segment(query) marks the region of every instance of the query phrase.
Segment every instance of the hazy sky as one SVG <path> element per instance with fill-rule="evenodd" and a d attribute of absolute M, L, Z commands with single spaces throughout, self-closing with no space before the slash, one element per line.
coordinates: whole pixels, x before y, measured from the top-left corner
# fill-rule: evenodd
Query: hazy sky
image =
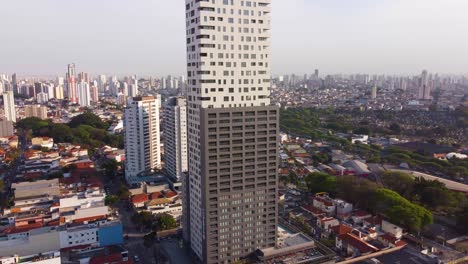
<path fill-rule="evenodd" d="M 402 73 L 415 74 L 426 68 L 431 72 L 450 73 L 468 73 L 468 0 L 272 0 L 273 19 L 272 45 L 273 73 L 312 73 L 315 67 L 326 73 L 384 73 L 397 74 Z M 77 70 L 93 73 L 155 75 L 185 73 L 185 17 L 184 0 L 2 0 L 0 19 L 0 73 L 17 72 L 22 75 L 55 75 L 65 73 L 67 63 L 76 62 Z"/>

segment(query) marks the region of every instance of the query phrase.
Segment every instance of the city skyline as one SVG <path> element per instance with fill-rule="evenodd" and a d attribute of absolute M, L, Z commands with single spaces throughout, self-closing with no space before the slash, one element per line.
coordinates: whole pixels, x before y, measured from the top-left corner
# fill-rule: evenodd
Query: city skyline
<path fill-rule="evenodd" d="M 275 11 L 272 34 L 272 49 L 275 55 L 272 59 L 272 74 L 293 73 L 312 73 L 316 67 L 324 74 L 337 73 L 419 74 L 422 69 L 440 73 L 467 74 L 468 64 L 467 39 L 461 33 L 468 20 L 462 13 L 468 6 L 467 1 L 455 0 L 442 1 L 430 0 L 421 1 L 381 0 L 377 1 L 361 0 L 347 1 L 299 0 L 283 1 L 275 1 L 271 8 Z M 4 7 L 10 11 L 0 17 L 0 23 L 6 25 L 4 33 L 0 37 L 5 55 L 0 63 L 0 72 L 11 74 L 16 71 L 20 76 L 50 76 L 63 75 L 66 65 L 73 62 L 86 72 L 122 75 L 129 73 L 146 76 L 150 75 L 185 74 L 184 58 L 186 53 L 183 45 L 184 35 L 176 32 L 183 32 L 184 18 L 179 12 L 184 8 L 183 1 L 139 1 L 137 5 L 124 0 L 95 2 L 91 5 L 61 3 L 56 0 L 46 0 L 41 2 L 27 1 L 6 3 Z M 83 15 L 83 19 L 70 19 L 67 9 Z M 128 10 L 124 14 L 119 10 Z"/>

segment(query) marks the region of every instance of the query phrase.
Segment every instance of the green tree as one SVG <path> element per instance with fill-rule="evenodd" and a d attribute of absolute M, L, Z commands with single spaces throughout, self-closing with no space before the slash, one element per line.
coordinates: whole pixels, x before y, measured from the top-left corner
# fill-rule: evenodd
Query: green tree
<path fill-rule="evenodd" d="M 408 228 L 413 231 L 419 231 L 427 225 L 433 223 L 432 213 L 426 209 L 418 205 L 412 203 L 397 193 L 391 190 L 383 188 L 378 188 L 370 198 L 373 202 L 373 211 L 377 213 L 381 213 L 387 216 L 391 222 L 400 224 Z"/>
<path fill-rule="evenodd" d="M 114 207 L 117 203 L 119 201 L 119 197 L 114 195 L 107 195 L 105 198 L 105 205 L 112 207 Z"/>
<path fill-rule="evenodd" d="M 460 210 L 456 215 L 457 226 L 461 231 L 466 233 L 467 235 L 468 233 L 468 206 L 466 206 Z"/>
<path fill-rule="evenodd" d="M 150 212 L 146 211 L 141 211 L 143 212 L 136 213 L 133 215 L 131 219 L 134 224 L 140 227 L 146 228 L 150 228 L 152 226 L 154 218 L 152 214 Z"/>
<path fill-rule="evenodd" d="M 367 179 L 348 175 L 348 176 L 337 177 L 337 196 L 343 199 L 353 203 L 358 207 L 365 209 L 371 209 L 372 201 L 369 199 L 373 194 L 380 186 L 376 183 Z"/>
<path fill-rule="evenodd" d="M 411 198 L 413 191 L 415 183 L 414 178 L 410 175 L 402 172 L 390 171 L 386 171 L 381 174 L 381 176 L 384 186 L 398 193 L 407 198 Z"/>
<path fill-rule="evenodd" d="M 399 134 L 401 133 L 401 129 L 400 125 L 396 123 L 392 123 L 389 128 L 393 133 L 398 135 Z"/>
<path fill-rule="evenodd" d="M 119 189 L 118 193 L 117 193 L 120 199 L 123 200 L 128 200 L 131 195 L 130 191 L 126 187 L 122 185 Z"/>
<path fill-rule="evenodd" d="M 332 195 L 336 194 L 337 185 L 337 181 L 336 177 L 323 173 L 317 172 L 316 172 L 309 174 L 305 179 L 306 185 L 308 189 L 311 193 L 326 192 L 331 194 Z"/>
<path fill-rule="evenodd" d="M 170 230 L 171 229 L 177 228 L 177 222 L 174 218 L 174 217 L 168 214 L 162 214 L 158 216 L 156 222 L 156 227 L 158 231 Z"/>
<path fill-rule="evenodd" d="M 84 113 L 73 117 L 69 124 L 70 128 L 76 128 L 81 125 L 87 125 L 100 129 L 105 129 L 105 130 L 109 127 L 108 123 L 102 121 L 98 116 L 93 113 L 89 111 L 87 111 Z"/>
<path fill-rule="evenodd" d="M 105 175 L 109 177 L 114 177 L 116 174 L 118 169 L 119 163 L 114 159 L 106 159 L 101 166 L 104 170 L 105 171 Z"/>

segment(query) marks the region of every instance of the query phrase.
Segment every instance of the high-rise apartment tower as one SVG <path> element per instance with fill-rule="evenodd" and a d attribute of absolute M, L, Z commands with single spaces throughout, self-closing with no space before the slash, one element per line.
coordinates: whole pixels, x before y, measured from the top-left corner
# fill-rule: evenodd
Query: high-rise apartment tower
<path fill-rule="evenodd" d="M 69 64 L 68 66 L 68 70 L 66 74 L 66 81 L 67 95 L 71 103 L 78 103 L 78 96 L 77 85 L 76 72 L 75 64 Z"/>
<path fill-rule="evenodd" d="M 152 171 L 161 168 L 160 138 L 159 111 L 160 105 L 159 100 L 151 96 L 145 97 L 135 97 L 129 104 L 124 113 L 125 139 L 125 150 L 126 154 L 125 167 L 125 174 L 128 182 L 138 182 L 138 177 L 147 175 Z"/>
<path fill-rule="evenodd" d="M 170 97 L 164 105 L 164 120 L 163 124 L 165 153 L 164 151 L 165 161 L 165 167 L 168 174 L 175 180 L 179 180 L 182 173 L 188 171 L 187 126 L 187 114 L 186 99 L 183 97 Z"/>
<path fill-rule="evenodd" d="M 3 97 L 4 111 L 5 119 L 9 121 L 16 122 L 16 111 L 15 104 L 14 95 L 13 91 L 7 91 L 3 93 Z"/>
<path fill-rule="evenodd" d="M 249 255 L 257 249 L 276 246 L 277 224 L 277 182 L 278 129 L 279 109 L 275 106 L 270 105 L 270 66 L 269 62 L 270 48 L 270 0 L 253 0 L 249 1 L 231 0 L 186 0 L 187 89 L 189 167 L 188 180 L 182 183 L 189 183 L 189 204 L 184 213 L 188 214 L 190 226 L 186 229 L 191 233 L 183 235 L 190 240 L 192 250 L 205 263 L 232 263 Z"/>

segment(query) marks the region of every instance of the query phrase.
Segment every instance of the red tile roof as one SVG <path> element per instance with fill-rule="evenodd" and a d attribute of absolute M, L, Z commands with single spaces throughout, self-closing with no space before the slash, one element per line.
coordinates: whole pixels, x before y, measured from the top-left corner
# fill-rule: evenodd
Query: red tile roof
<path fill-rule="evenodd" d="M 360 210 L 353 212 L 353 214 L 351 215 L 358 217 L 362 217 L 366 216 L 371 215 L 371 214 L 367 212 L 362 210 Z"/>
<path fill-rule="evenodd" d="M 20 233 L 27 232 L 31 230 L 43 227 L 43 223 L 41 222 L 37 222 L 35 223 L 17 227 L 10 227 L 6 228 L 3 232 L 5 234 L 15 234 Z"/>
<path fill-rule="evenodd" d="M 333 206 L 333 202 L 325 198 L 320 197 L 316 196 L 314 199 L 322 203 L 327 206 Z"/>
<path fill-rule="evenodd" d="M 160 192 L 154 192 L 150 194 L 150 198 L 148 199 L 152 200 L 160 198 L 162 198 L 162 193 Z"/>
<path fill-rule="evenodd" d="M 177 193 L 173 191 L 169 191 L 165 193 L 166 198 L 171 198 L 177 196 Z"/>
<path fill-rule="evenodd" d="M 346 234 L 351 232 L 353 228 L 349 226 L 342 224 L 340 224 L 340 225 L 332 227 L 331 228 L 332 231 L 337 235 L 341 235 Z"/>
<path fill-rule="evenodd" d="M 338 236 L 339 239 L 350 246 L 360 251 L 361 254 L 367 253 L 374 252 L 378 251 L 379 249 L 375 247 L 360 239 L 354 235 L 349 233 L 347 234 L 343 234 Z"/>
<path fill-rule="evenodd" d="M 138 194 L 131 197 L 131 201 L 133 204 L 146 202 L 146 201 L 150 200 L 148 199 L 148 195 L 143 193 L 144 194 Z"/>
<path fill-rule="evenodd" d="M 317 215 L 326 214 L 323 211 L 318 208 L 311 205 L 303 205 L 302 208 L 310 213 L 315 214 L 313 215 Z"/>

